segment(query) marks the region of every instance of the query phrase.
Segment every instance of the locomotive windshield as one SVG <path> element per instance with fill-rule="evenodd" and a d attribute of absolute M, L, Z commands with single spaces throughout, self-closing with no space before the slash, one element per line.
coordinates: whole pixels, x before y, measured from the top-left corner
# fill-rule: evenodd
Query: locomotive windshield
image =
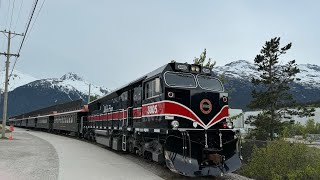
<path fill-rule="evenodd" d="M 199 85 L 201 88 L 215 91 L 223 91 L 223 87 L 220 81 L 218 79 L 208 76 L 200 75 L 198 76 L 197 76 L 199 84 Z"/>
<path fill-rule="evenodd" d="M 167 72 L 166 74 L 165 72 L 165 81 L 167 85 L 174 87 L 182 87 L 195 88 L 196 86 L 196 82 L 194 76 L 192 74 L 180 73 Z"/>

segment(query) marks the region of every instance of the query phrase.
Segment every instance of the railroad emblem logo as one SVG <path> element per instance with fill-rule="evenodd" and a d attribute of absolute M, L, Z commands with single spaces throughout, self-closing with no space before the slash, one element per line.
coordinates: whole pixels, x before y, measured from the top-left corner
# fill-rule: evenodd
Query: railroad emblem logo
<path fill-rule="evenodd" d="M 200 103 L 200 108 L 201 112 L 205 114 L 209 114 L 212 110 L 212 103 L 207 99 L 203 99 Z"/>

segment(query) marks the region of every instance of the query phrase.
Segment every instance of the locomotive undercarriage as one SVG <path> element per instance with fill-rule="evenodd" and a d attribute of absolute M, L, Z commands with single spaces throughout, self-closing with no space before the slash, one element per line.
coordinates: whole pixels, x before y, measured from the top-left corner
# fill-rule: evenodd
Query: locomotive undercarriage
<path fill-rule="evenodd" d="M 127 132 L 111 130 L 95 130 L 95 139 L 97 143 L 105 145 L 115 150 L 129 152 L 143 157 L 149 160 L 164 164 L 172 171 L 187 176 L 218 176 L 236 170 L 241 164 L 240 146 L 239 135 L 235 132 L 231 130 L 189 130 L 185 131 L 173 130 L 169 130 L 169 134 L 163 134 L 140 132 Z"/>
<path fill-rule="evenodd" d="M 157 134 L 153 133 L 137 132 L 125 132 L 117 130 L 97 130 L 86 133 L 85 137 L 86 137 L 90 140 L 95 141 L 100 144 L 104 145 L 118 151 L 130 152 L 131 153 L 136 154 L 150 160 L 160 163 L 164 163 L 163 149 L 163 145 L 165 140 L 166 135 Z"/>
<path fill-rule="evenodd" d="M 165 140 L 165 135 L 150 133 L 142 133 L 138 132 L 133 135 L 132 139 L 132 143 L 130 143 L 133 147 L 134 151 L 131 153 L 134 153 L 144 157 L 146 159 L 147 159 L 160 163 L 164 163 L 163 149 L 163 145 Z"/>
<path fill-rule="evenodd" d="M 240 160 L 240 144 L 238 135 L 232 131 L 206 130 L 208 131 L 180 131 L 172 132 L 168 137 L 165 144 L 165 157 L 167 166 L 171 171 L 188 176 L 216 176 L 236 170 L 241 163 Z"/>

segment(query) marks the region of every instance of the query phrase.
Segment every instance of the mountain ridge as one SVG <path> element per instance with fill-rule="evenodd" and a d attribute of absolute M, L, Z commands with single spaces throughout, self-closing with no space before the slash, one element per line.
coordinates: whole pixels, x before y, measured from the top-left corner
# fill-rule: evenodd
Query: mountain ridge
<path fill-rule="evenodd" d="M 101 86 L 98 86 L 90 83 L 80 76 L 75 73 L 71 72 L 65 74 L 59 78 L 53 78 L 39 79 L 23 73 L 19 71 L 15 70 L 12 77 L 14 77 L 9 81 L 8 116 L 16 115 L 27 112 L 37 109 L 58 104 L 64 103 L 70 101 L 82 99 L 83 102 L 87 102 L 89 91 L 89 84 L 91 84 L 91 96 L 96 96 L 98 97 L 103 96 L 109 92 L 110 90 Z M 0 103 L 0 115 L 2 114 L 3 106 L 3 100 Z"/>
<path fill-rule="evenodd" d="M 238 78 L 247 79 L 250 75 L 251 77 L 253 76 L 258 78 L 260 73 L 257 70 L 254 64 L 248 61 L 244 60 L 237 60 L 227 64 L 223 66 L 220 66 L 214 67 L 213 71 L 220 75 L 224 75 L 229 77 L 230 78 Z M 317 81 L 317 79 L 320 79 L 320 67 L 319 65 L 311 64 L 298 64 L 297 66 L 300 70 L 300 74 L 299 72 L 295 77 L 302 80 L 299 81 L 295 83 L 306 85 L 309 85 L 318 88 L 320 88 L 320 82 Z"/>
<path fill-rule="evenodd" d="M 254 77 L 259 78 L 259 73 L 254 65 L 255 64 L 245 60 L 237 60 L 239 61 L 234 61 L 223 66 L 218 66 L 214 67 L 213 71 L 218 75 L 224 75 L 227 81 L 225 84 L 227 90 L 229 90 L 230 98 L 230 106 L 233 108 L 239 108 L 243 109 L 248 110 L 247 106 L 252 99 L 251 93 L 254 88 L 253 84 L 251 82 L 251 78 Z M 290 90 L 297 102 L 302 103 L 320 101 L 319 93 L 320 95 L 320 66 L 313 64 L 297 64 L 298 68 L 300 69 L 300 73 L 297 74 L 296 78 L 301 80 L 295 82 L 290 84 L 291 90 Z"/>
<path fill-rule="evenodd" d="M 91 84 L 91 95 L 96 96 L 102 96 L 106 94 L 110 90 L 101 86 L 95 85 L 85 80 L 84 78 L 73 72 L 69 72 L 65 74 L 59 78 L 42 78 L 44 79 L 37 78 L 25 73 L 23 73 L 17 70 L 14 70 L 11 77 L 9 81 L 9 85 L 8 86 L 9 92 L 14 90 L 19 87 L 26 85 L 33 86 L 39 86 L 35 84 L 37 83 L 37 82 L 41 84 L 42 82 L 46 81 L 51 83 L 52 87 L 57 86 L 61 88 L 61 90 L 63 90 L 67 92 L 70 91 L 77 90 L 83 94 L 89 95 L 89 84 Z M 5 71 L 0 71 L 0 83 L 4 85 L 4 77 Z"/>

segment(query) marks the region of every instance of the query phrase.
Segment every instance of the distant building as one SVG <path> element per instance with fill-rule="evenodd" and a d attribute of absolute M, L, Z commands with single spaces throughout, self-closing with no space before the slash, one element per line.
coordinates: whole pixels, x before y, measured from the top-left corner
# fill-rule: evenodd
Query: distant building
<path fill-rule="evenodd" d="M 235 129 L 239 129 L 242 134 L 243 134 L 247 133 L 245 131 L 245 124 L 244 113 L 242 109 L 229 109 L 229 117 L 231 117 L 240 116 L 238 117 L 232 121 Z"/>
<path fill-rule="evenodd" d="M 240 109 L 229 109 L 229 113 L 230 117 L 236 116 L 242 113 L 243 113 L 242 116 L 239 117 L 233 121 L 235 128 L 240 130 L 243 135 L 248 134 L 250 131 L 251 130 L 255 128 L 255 126 L 250 125 L 250 123 L 248 120 L 249 117 L 258 115 L 261 111 L 250 111 L 244 112 Z M 316 110 L 314 114 L 316 115 L 311 117 L 307 117 L 291 116 L 291 118 L 296 122 L 294 123 L 299 123 L 303 125 L 305 125 L 308 119 L 314 119 L 316 123 L 320 123 L 320 108 L 316 108 Z M 288 119 L 282 119 L 285 121 L 290 120 Z"/>
<path fill-rule="evenodd" d="M 241 116 L 233 120 L 233 123 L 234 127 L 238 129 L 239 128 L 244 128 L 244 120 L 243 116 Z M 243 110 L 241 109 L 229 109 L 229 117 L 233 117 L 237 116 L 241 114 L 243 114 Z"/>

